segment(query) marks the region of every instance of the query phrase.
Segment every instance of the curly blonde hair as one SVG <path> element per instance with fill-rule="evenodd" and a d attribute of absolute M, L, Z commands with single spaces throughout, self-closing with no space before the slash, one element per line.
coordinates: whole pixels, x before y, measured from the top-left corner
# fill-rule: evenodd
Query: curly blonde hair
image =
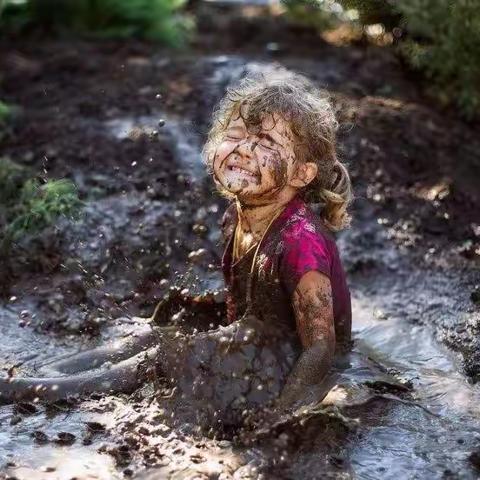
<path fill-rule="evenodd" d="M 297 159 L 302 162 L 315 162 L 318 167 L 317 175 L 313 181 L 301 189 L 300 194 L 306 202 L 324 204 L 320 214 L 326 226 L 335 232 L 348 226 L 351 218 L 347 209 L 353 198 L 351 182 L 346 166 L 338 160 L 336 148 L 336 134 L 338 123 L 328 96 L 324 91 L 318 89 L 305 77 L 280 67 L 265 67 L 258 71 L 250 72 L 236 85 L 230 87 L 214 111 L 212 125 L 203 151 L 203 155 L 208 169 L 213 174 L 213 159 L 216 148 L 223 141 L 224 133 L 233 115 L 240 114 L 250 132 L 260 128 L 265 115 L 279 114 L 288 122 L 295 139 L 294 152 Z"/>

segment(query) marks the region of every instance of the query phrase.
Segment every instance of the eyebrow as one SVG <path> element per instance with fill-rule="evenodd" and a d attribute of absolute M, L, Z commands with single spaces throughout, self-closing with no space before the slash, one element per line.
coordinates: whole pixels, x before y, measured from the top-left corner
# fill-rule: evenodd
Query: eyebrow
<path fill-rule="evenodd" d="M 274 139 L 270 134 L 261 132 L 258 136 L 264 138 L 265 138 L 275 144 L 283 147 L 283 144 Z"/>

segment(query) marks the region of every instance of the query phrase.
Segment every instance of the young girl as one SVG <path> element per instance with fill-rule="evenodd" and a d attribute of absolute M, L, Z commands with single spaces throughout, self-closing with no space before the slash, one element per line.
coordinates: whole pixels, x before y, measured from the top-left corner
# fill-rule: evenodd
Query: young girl
<path fill-rule="evenodd" d="M 152 317 L 153 331 L 144 331 L 122 343 L 85 352 L 48 366 L 48 378 L 0 378 L 0 401 L 38 397 L 52 401 L 72 394 L 96 391 L 132 391 L 147 378 L 146 369 L 140 367 L 147 352 L 165 376 L 172 379 L 190 411 L 208 410 L 205 418 L 222 418 L 224 422 L 234 422 L 249 408 L 256 408 L 275 398 L 277 411 L 290 410 L 321 382 L 330 368 L 336 346 L 349 342 L 351 326 L 350 297 L 338 252 L 330 231 L 342 229 L 350 221 L 346 209 L 351 199 L 351 189 L 347 170 L 336 158 L 335 141 L 336 121 L 329 101 L 305 78 L 278 68 L 245 78 L 236 88 L 230 88 L 216 111 L 204 151 L 206 162 L 221 193 L 233 201 L 224 214 L 222 226 L 226 243 L 222 266 L 228 291 L 226 325 L 208 330 L 212 309 L 208 297 L 201 301 L 176 295 L 158 305 Z M 184 323 L 174 327 L 157 323 L 168 323 L 175 308 L 187 312 Z M 306 204 L 310 202 L 322 204 L 319 217 Z M 206 318 L 202 332 L 192 328 L 194 322 L 201 329 L 199 317 Z"/>
<path fill-rule="evenodd" d="M 229 89 L 214 115 L 213 125 L 204 150 L 207 163 L 220 192 L 232 201 L 223 218 L 223 229 L 226 246 L 222 261 L 222 266 L 228 290 L 227 301 L 229 321 L 244 315 L 247 309 L 267 324 L 273 325 L 285 333 L 297 335 L 304 349 L 290 374 L 277 405 L 288 408 L 311 386 L 318 383 L 326 374 L 332 362 L 336 345 L 349 343 L 351 331 L 351 308 L 349 291 L 335 242 L 329 232 L 343 229 L 349 222 L 347 207 L 352 197 L 350 180 L 346 168 L 337 158 L 335 142 L 336 121 L 330 102 L 304 77 L 279 68 L 245 78 L 237 87 Z M 319 217 L 306 204 L 322 203 Z"/>

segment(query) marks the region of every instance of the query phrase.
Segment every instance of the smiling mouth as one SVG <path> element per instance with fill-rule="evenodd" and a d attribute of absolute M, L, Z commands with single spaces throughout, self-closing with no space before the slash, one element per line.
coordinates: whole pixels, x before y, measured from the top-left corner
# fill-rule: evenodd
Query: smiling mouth
<path fill-rule="evenodd" d="M 228 170 L 236 172 L 246 176 L 250 177 L 251 179 L 258 180 L 259 176 L 255 174 L 254 174 L 249 171 L 237 166 L 227 166 L 227 168 Z"/>

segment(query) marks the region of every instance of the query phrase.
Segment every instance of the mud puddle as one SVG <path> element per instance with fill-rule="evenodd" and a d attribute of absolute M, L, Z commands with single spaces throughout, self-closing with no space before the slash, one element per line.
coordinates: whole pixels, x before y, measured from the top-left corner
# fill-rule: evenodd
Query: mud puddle
<path fill-rule="evenodd" d="M 351 268 L 355 350 L 339 372 L 339 384 L 328 398 L 335 416 L 343 415 L 356 425 L 329 441 L 328 430 L 322 427 L 300 431 L 295 448 L 272 448 L 281 438 L 276 431 L 266 442 L 250 447 L 193 433 L 191 426 L 171 428 L 164 417 L 175 415 L 164 405 L 150 402 L 148 386 L 130 397 L 119 396 L 88 399 L 72 406 L 62 405 L 53 411 L 41 405 L 0 408 L 0 457 L 3 470 L 19 479 L 124 478 L 132 475 L 138 478 L 281 478 L 318 478 L 318 471 L 335 478 L 478 478 L 469 458 L 480 446 L 480 389 L 470 384 L 461 372 L 460 359 L 439 342 L 420 305 L 424 299 L 435 306 L 427 315 L 440 315 L 445 297 L 465 295 L 457 284 L 449 285 L 437 276 L 426 283 L 405 282 L 405 277 L 415 277 L 415 258 L 399 252 L 383 235 L 370 205 L 361 202 L 354 227 L 339 239 L 345 262 Z M 5 370 L 18 363 L 18 371 L 31 372 L 54 356 L 61 356 L 132 333 L 136 329 L 132 315 L 151 313 L 153 301 L 132 308 L 130 301 L 134 290 L 144 297 L 161 294 L 176 281 L 198 291 L 220 287 L 218 231 L 219 202 L 204 190 L 199 143 L 189 121 L 160 112 L 146 116 L 119 117 L 104 123 L 104 133 L 119 142 L 130 142 L 132 137 L 158 135 L 174 147 L 175 178 L 190 176 L 190 183 L 164 184 L 177 191 L 196 190 L 197 197 L 182 196 L 170 202 L 161 197 L 162 184 L 153 185 L 149 178 L 154 168 L 138 173 L 139 191 L 112 194 L 87 202 L 83 219 L 76 225 L 64 225 L 64 254 L 71 259 L 68 271 L 51 280 L 61 285 L 62 279 L 84 273 L 76 282 L 81 300 L 66 294 L 55 302 L 50 311 L 55 321 L 63 314 L 66 334 L 53 335 L 32 331 L 46 310 L 33 290 L 1 307 L 1 329 L 7 345 L 0 356 Z M 205 83 L 209 96 L 218 98 L 226 85 L 244 72 L 246 59 L 224 56 L 201 60 L 208 74 Z M 79 343 L 81 328 L 71 322 L 93 310 L 100 320 L 97 334 Z M 155 271 L 156 289 L 147 289 L 151 276 L 142 276 L 144 271 Z M 390 385 L 412 385 L 405 397 Z M 79 174 L 87 186 L 94 172 L 83 171 Z M 358 241 L 360 237 L 373 235 L 375 241 L 367 245 Z M 192 235 L 193 224 L 203 226 L 199 237 Z M 453 322 L 462 313 L 455 310 L 449 313 Z M 132 158 L 140 172 L 144 160 Z M 21 323 L 27 315 L 31 317 L 32 325 Z M 192 202 L 201 202 L 202 208 L 192 208 Z M 108 174 L 95 181 L 108 182 Z M 159 128 L 158 119 L 165 119 L 166 124 Z M 188 262 L 189 276 L 180 277 L 184 273 Z"/>

